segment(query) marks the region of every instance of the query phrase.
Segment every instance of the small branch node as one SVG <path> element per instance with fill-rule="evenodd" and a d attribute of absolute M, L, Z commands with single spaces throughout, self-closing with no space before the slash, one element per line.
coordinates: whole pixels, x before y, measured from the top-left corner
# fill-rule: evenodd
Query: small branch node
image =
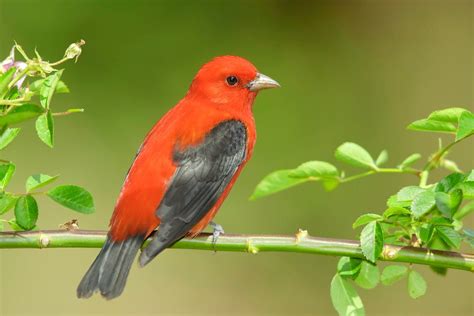
<path fill-rule="evenodd" d="M 40 235 L 39 241 L 40 243 L 40 248 L 47 248 L 49 245 L 50 241 L 48 237 L 49 236 L 44 235 Z"/>
<path fill-rule="evenodd" d="M 296 244 L 298 244 L 309 235 L 307 230 L 299 229 L 298 228 L 298 232 L 296 234 Z"/>
<path fill-rule="evenodd" d="M 259 249 L 253 245 L 251 239 L 248 239 L 247 242 L 247 252 L 251 253 L 252 254 L 257 254 L 259 251 Z"/>
<path fill-rule="evenodd" d="M 382 253 L 382 258 L 390 260 L 394 259 L 397 257 L 399 249 L 393 247 L 389 245 L 385 245 L 383 250 Z"/>

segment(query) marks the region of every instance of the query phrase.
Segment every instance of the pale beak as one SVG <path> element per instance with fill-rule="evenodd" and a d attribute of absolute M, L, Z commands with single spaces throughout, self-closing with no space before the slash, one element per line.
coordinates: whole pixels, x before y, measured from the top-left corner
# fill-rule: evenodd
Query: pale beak
<path fill-rule="evenodd" d="M 258 72 L 256 78 L 247 84 L 247 88 L 251 91 L 258 91 L 264 89 L 279 87 L 280 87 L 280 84 L 276 81 L 269 77 Z"/>

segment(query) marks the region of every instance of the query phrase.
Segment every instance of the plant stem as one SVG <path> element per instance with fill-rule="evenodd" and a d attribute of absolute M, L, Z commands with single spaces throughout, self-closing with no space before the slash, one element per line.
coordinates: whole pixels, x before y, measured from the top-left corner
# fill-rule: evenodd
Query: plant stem
<path fill-rule="evenodd" d="M 212 234 L 203 233 L 193 239 L 184 238 L 175 244 L 171 248 L 182 249 L 242 252 L 256 253 L 261 252 L 283 252 L 316 254 L 334 256 L 348 256 L 358 258 L 364 258 L 358 241 L 333 239 L 305 236 L 300 237 L 288 235 L 237 235 L 229 234 L 221 235 L 215 245 L 212 244 Z M 101 248 L 106 238 L 107 231 L 74 230 L 76 231 L 58 230 L 48 231 L 10 232 L 0 233 L 0 248 Z M 429 250 L 424 248 L 404 247 L 389 245 L 385 245 L 379 260 L 397 262 L 402 262 L 436 266 L 461 270 L 474 271 L 474 255 L 447 251 Z"/>
<path fill-rule="evenodd" d="M 371 170 L 364 173 L 358 174 L 348 177 L 340 179 L 340 182 L 343 183 L 349 182 L 358 179 L 371 175 L 379 173 L 402 173 L 419 175 L 421 171 L 413 169 L 408 169 L 388 168 L 380 168 L 376 170 Z"/>

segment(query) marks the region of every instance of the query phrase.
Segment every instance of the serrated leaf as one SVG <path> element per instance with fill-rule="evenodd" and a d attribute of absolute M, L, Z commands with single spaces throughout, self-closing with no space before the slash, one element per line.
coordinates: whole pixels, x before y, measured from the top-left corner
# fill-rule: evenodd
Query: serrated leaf
<path fill-rule="evenodd" d="M 7 128 L 0 136 L 0 150 L 2 150 L 8 146 L 15 138 L 19 133 L 21 129 L 19 128 Z"/>
<path fill-rule="evenodd" d="M 413 270 L 409 272 L 408 279 L 408 291 L 410 296 L 414 299 L 418 298 L 422 296 L 426 293 L 427 286 L 426 282 L 422 276 L 417 272 Z"/>
<path fill-rule="evenodd" d="M 35 95 L 39 93 L 42 86 L 46 79 L 39 79 L 30 84 L 29 88 Z M 56 87 L 55 93 L 59 94 L 62 93 L 68 93 L 70 92 L 68 87 L 67 86 L 63 81 L 59 81 Z"/>
<path fill-rule="evenodd" d="M 88 214 L 93 213 L 95 209 L 92 195 L 87 191 L 81 187 L 73 185 L 62 185 L 54 188 L 48 191 L 47 194 L 51 199 L 64 206 L 81 213 Z"/>
<path fill-rule="evenodd" d="M 356 278 L 355 279 L 356 284 L 365 289 L 371 289 L 375 287 L 376 287 L 380 280 L 380 273 L 378 267 L 374 264 L 370 263 L 366 261 L 363 261 L 361 265 L 360 271 Z"/>
<path fill-rule="evenodd" d="M 440 192 L 436 192 L 435 195 L 436 205 L 438 209 L 445 217 L 452 218 L 455 213 L 458 209 L 461 203 L 463 198 L 463 194 L 461 189 L 454 189 L 450 193 Z"/>
<path fill-rule="evenodd" d="M 385 267 L 383 271 L 381 276 L 381 280 L 382 284 L 387 285 L 391 285 L 402 279 L 407 274 L 408 270 L 409 269 L 405 266 L 397 265 L 390 265 L 386 267 Z"/>
<path fill-rule="evenodd" d="M 456 141 L 460 140 L 473 134 L 474 134 L 474 114 L 468 111 L 464 111 L 461 115 L 459 119 L 458 129 L 456 135 Z"/>
<path fill-rule="evenodd" d="M 387 207 L 392 208 L 392 207 L 396 207 L 405 208 L 410 206 L 411 205 L 411 201 L 399 201 L 397 196 L 396 194 L 391 196 L 390 196 L 386 203 Z"/>
<path fill-rule="evenodd" d="M 470 182 L 459 183 L 457 187 L 463 192 L 463 198 L 466 199 L 474 199 L 474 182 L 470 181 Z"/>
<path fill-rule="evenodd" d="M 37 120 L 36 121 L 36 129 L 38 136 L 43 142 L 44 143 L 51 148 L 54 146 L 54 121 L 52 116 L 51 111 L 48 110 L 47 112 L 39 116 Z"/>
<path fill-rule="evenodd" d="M 378 169 L 372 157 L 364 148 L 357 144 L 349 142 L 345 142 L 336 149 L 335 155 L 336 159 L 351 165 L 362 168 L 369 169 Z"/>
<path fill-rule="evenodd" d="M 456 131 L 456 126 L 452 123 L 434 120 L 426 119 L 422 119 L 411 123 L 407 128 L 410 130 L 419 131 L 436 132 L 451 133 L 455 133 Z"/>
<path fill-rule="evenodd" d="M 361 267 L 361 264 L 363 260 L 358 258 L 345 257 L 341 257 L 338 263 L 337 268 L 338 274 L 344 277 L 346 277 L 355 278 L 359 272 Z"/>
<path fill-rule="evenodd" d="M 464 174 L 460 173 L 453 173 L 449 175 L 440 180 L 436 186 L 435 189 L 436 192 L 443 192 L 447 193 L 465 180 L 466 176 Z"/>
<path fill-rule="evenodd" d="M 0 215 L 4 214 L 8 211 L 13 208 L 17 201 L 18 197 L 12 195 L 7 193 L 3 193 L 0 197 Z"/>
<path fill-rule="evenodd" d="M 310 177 L 318 179 L 325 178 L 333 178 L 338 176 L 338 172 L 337 168 L 333 165 L 329 163 L 322 161 L 309 161 L 302 164 L 296 168 L 290 171 L 289 176 L 297 178 L 306 178 Z"/>
<path fill-rule="evenodd" d="M 417 195 L 416 195 L 411 204 L 411 211 L 415 218 L 418 218 L 429 212 L 435 205 L 435 193 L 431 191 L 424 191 Z"/>
<path fill-rule="evenodd" d="M 458 121 L 462 113 L 467 111 L 466 109 L 458 107 L 451 107 L 453 108 L 448 108 L 432 112 L 429 116 L 428 119 L 432 120 L 448 122 L 454 123 L 458 123 Z"/>
<path fill-rule="evenodd" d="M 14 164 L 12 163 L 3 163 L 1 164 L 0 165 L 0 190 L 4 190 L 10 181 L 14 173 L 16 168 Z"/>
<path fill-rule="evenodd" d="M 40 95 L 40 102 L 43 107 L 47 109 L 49 109 L 50 104 L 52 97 L 54 94 L 57 86 L 60 80 L 63 70 L 59 70 L 46 78 L 42 85 L 41 84 L 40 92 L 39 97 Z"/>
<path fill-rule="evenodd" d="M 388 154 L 387 150 L 382 150 L 378 157 L 377 156 L 376 162 L 375 162 L 377 166 L 380 166 L 384 164 L 388 161 Z"/>
<path fill-rule="evenodd" d="M 433 225 L 428 223 L 424 223 L 420 228 L 420 231 L 419 236 L 423 244 L 424 245 L 428 245 L 430 242 L 434 232 L 434 227 Z"/>
<path fill-rule="evenodd" d="M 35 199 L 31 195 L 27 195 L 19 198 L 16 203 L 14 211 L 15 215 L 16 222 L 19 226 L 25 230 L 30 230 L 35 227 L 36 222 L 38 218 L 38 207 Z"/>
<path fill-rule="evenodd" d="M 12 109 L 6 114 L 0 115 L 0 126 L 13 124 L 28 120 L 36 117 L 42 114 L 44 111 L 42 108 L 34 104 L 28 104 L 23 104 L 19 106 L 16 106 Z"/>
<path fill-rule="evenodd" d="M 292 177 L 288 176 L 293 170 L 280 170 L 272 173 L 268 175 L 258 184 L 250 198 L 252 200 L 266 196 L 289 188 L 294 186 L 308 181 L 308 179 L 304 179 Z"/>
<path fill-rule="evenodd" d="M 456 231 L 451 227 L 447 226 L 436 226 L 435 229 L 441 239 L 450 246 L 459 250 L 462 239 L 462 236 Z"/>
<path fill-rule="evenodd" d="M 3 97 L 6 93 L 8 91 L 8 87 L 10 83 L 13 79 L 16 71 L 17 70 L 15 67 L 11 67 L 4 73 L 0 76 L 0 98 L 4 98 Z"/>
<path fill-rule="evenodd" d="M 418 153 L 414 153 L 406 158 L 398 167 L 401 169 L 405 169 L 411 166 L 416 162 L 421 159 L 422 155 Z"/>
<path fill-rule="evenodd" d="M 408 186 L 403 188 L 397 193 L 397 197 L 398 201 L 410 201 L 414 200 L 415 197 L 421 193 L 426 191 L 427 190 L 417 186 Z"/>
<path fill-rule="evenodd" d="M 25 186 L 26 192 L 30 193 L 29 192 L 34 190 L 45 186 L 55 181 L 59 176 L 59 175 L 54 176 L 50 176 L 45 174 L 36 174 L 27 178 Z"/>
<path fill-rule="evenodd" d="M 357 292 L 351 284 L 346 280 L 339 275 L 337 273 L 333 278 L 331 282 L 331 290 L 330 288 L 331 299 L 334 307 L 340 316 L 365 316 L 365 310 L 362 302 Z"/>
<path fill-rule="evenodd" d="M 384 211 L 383 216 L 385 218 L 389 218 L 395 216 L 410 216 L 411 214 L 410 210 L 407 209 L 402 207 L 390 207 Z"/>
<path fill-rule="evenodd" d="M 367 213 L 360 216 L 355 220 L 352 226 L 354 229 L 358 227 L 366 224 L 372 221 L 376 221 L 381 220 L 384 218 L 380 215 L 371 213 Z"/>
<path fill-rule="evenodd" d="M 369 261 L 374 262 L 377 260 L 381 253 L 383 248 L 383 235 L 382 230 L 380 224 L 376 221 L 372 221 L 365 226 L 362 231 L 360 237 L 361 248 L 364 255 Z"/>

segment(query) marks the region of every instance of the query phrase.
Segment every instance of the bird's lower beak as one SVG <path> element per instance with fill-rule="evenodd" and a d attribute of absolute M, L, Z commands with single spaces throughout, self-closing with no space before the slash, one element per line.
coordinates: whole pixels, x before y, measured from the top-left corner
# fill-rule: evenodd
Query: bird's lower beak
<path fill-rule="evenodd" d="M 251 91 L 258 91 L 264 89 L 279 87 L 281 86 L 278 82 L 267 76 L 259 73 L 258 72 L 256 78 L 247 84 L 247 88 Z"/>

